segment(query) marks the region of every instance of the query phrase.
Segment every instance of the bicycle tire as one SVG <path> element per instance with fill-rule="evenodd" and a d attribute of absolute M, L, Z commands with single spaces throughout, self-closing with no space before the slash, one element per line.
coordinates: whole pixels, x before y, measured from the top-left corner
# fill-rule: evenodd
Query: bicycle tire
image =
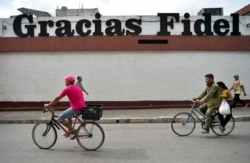
<path fill-rule="evenodd" d="M 48 123 L 44 122 L 40 122 L 36 123 L 32 130 L 32 139 L 35 145 L 41 149 L 49 149 L 54 146 L 57 140 L 57 134 L 56 130 L 54 126 Z"/>
<path fill-rule="evenodd" d="M 235 120 L 233 116 L 231 117 L 229 121 L 225 127 L 225 131 L 224 132 L 220 132 L 222 131 L 218 128 L 221 126 L 220 123 L 218 116 L 219 115 L 215 115 L 213 118 L 213 119 L 212 123 L 211 128 L 214 133 L 215 134 L 219 136 L 226 136 L 230 134 L 234 129 L 235 125 Z"/>
<path fill-rule="evenodd" d="M 105 139 L 105 135 L 103 130 L 101 126 L 97 123 L 92 121 L 88 121 L 83 123 L 78 127 L 76 135 L 76 137 L 78 144 L 84 149 L 89 151 L 93 151 L 99 149 L 103 144 Z"/>
<path fill-rule="evenodd" d="M 187 136 L 191 134 L 194 130 L 196 125 L 196 122 L 194 118 L 191 114 L 192 113 L 181 112 L 183 113 L 178 113 L 178 114 L 174 116 L 171 122 L 171 126 L 172 130 L 176 135 L 181 136 Z"/>

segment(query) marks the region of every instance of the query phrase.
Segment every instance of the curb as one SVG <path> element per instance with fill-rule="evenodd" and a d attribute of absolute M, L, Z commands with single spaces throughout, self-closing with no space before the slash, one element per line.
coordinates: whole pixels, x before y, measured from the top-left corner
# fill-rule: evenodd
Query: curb
<path fill-rule="evenodd" d="M 97 123 L 104 124 L 117 124 L 122 123 L 120 124 L 129 123 L 171 123 L 172 119 L 172 117 L 145 117 L 143 118 L 103 118 Z M 29 120 L 0 120 L 0 124 L 34 124 L 38 122 L 45 122 L 49 120 L 43 119 L 31 119 Z M 249 122 L 250 120 L 250 116 L 234 116 L 236 122 Z"/>

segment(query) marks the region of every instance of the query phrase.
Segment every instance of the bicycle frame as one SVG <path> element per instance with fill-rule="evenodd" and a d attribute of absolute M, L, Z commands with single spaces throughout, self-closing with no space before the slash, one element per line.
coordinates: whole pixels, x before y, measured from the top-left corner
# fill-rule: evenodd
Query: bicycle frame
<path fill-rule="evenodd" d="M 194 131 L 196 122 L 200 122 L 203 129 L 205 128 L 206 116 L 196 107 L 197 101 L 192 101 L 193 103 L 189 112 L 183 112 L 176 114 L 173 118 L 171 123 L 171 127 L 174 133 L 180 136 L 185 136 L 189 135 Z M 211 115 L 211 129 L 216 135 L 220 136 L 224 136 L 230 134 L 233 130 L 235 125 L 235 121 L 232 115 L 230 118 L 230 122 L 228 119 L 226 126 L 224 126 L 224 128 L 226 127 L 227 129 L 223 131 L 222 132 L 221 125 L 222 127 L 221 120 L 222 119 L 218 111 L 214 111 L 216 112 Z"/>
<path fill-rule="evenodd" d="M 190 113 L 190 115 L 194 115 L 201 123 L 205 121 L 202 119 L 205 119 L 205 115 L 198 109 L 194 106 L 192 106 Z M 201 115 L 202 118 L 200 118 Z"/>
<path fill-rule="evenodd" d="M 66 133 L 70 133 L 69 132 L 66 127 L 65 127 L 59 122 L 54 118 L 59 117 L 55 115 L 53 110 L 49 110 L 47 109 L 45 110 L 44 111 L 44 112 L 48 112 L 48 110 L 51 114 L 51 118 L 49 122 L 46 124 L 48 124 L 47 128 L 43 134 L 43 136 L 46 136 L 47 134 L 50 130 L 51 126 L 55 126 L 59 131 L 61 129 L 62 130 Z M 73 123 L 73 128 L 75 128 L 77 122 L 79 122 L 81 124 L 84 122 L 77 116 L 79 115 L 76 115 L 71 118 L 75 120 L 73 122 L 72 125 Z M 87 135 L 88 136 L 90 135 L 87 129 L 85 127 L 84 130 L 87 134 L 85 135 L 78 135 L 79 137 L 83 137 Z"/>
<path fill-rule="evenodd" d="M 49 120 L 45 122 L 44 121 L 38 122 L 35 125 L 32 130 L 32 138 L 35 145 L 41 149 L 49 149 L 54 146 L 56 142 L 58 137 L 58 133 L 57 130 L 63 130 L 60 132 L 64 131 L 63 135 L 66 139 L 70 136 L 72 136 L 71 140 L 75 139 L 80 146 L 84 149 L 88 150 L 89 151 L 93 151 L 99 149 L 102 145 L 104 141 L 105 137 L 104 132 L 101 126 L 97 123 L 91 120 L 87 121 L 81 117 L 82 113 L 76 114 L 69 120 L 72 121 L 72 127 L 74 127 L 74 133 L 68 130 L 68 125 L 65 126 L 64 124 L 57 120 L 58 115 L 55 115 L 55 113 L 53 109 L 47 108 L 42 112 L 50 112 L 49 114 L 51 115 Z"/>
<path fill-rule="evenodd" d="M 193 102 L 193 103 L 192 107 L 190 111 L 190 115 L 194 115 L 201 123 L 205 123 L 205 119 L 206 119 L 205 115 L 196 107 L 195 106 L 196 102 Z M 212 117 L 216 116 L 218 113 L 216 112 L 212 114 Z M 202 118 L 200 118 L 201 115 Z"/>

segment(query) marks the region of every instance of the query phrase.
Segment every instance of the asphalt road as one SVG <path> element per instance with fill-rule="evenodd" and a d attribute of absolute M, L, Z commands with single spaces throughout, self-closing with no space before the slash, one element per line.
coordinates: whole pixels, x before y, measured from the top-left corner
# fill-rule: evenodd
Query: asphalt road
<path fill-rule="evenodd" d="M 39 149 L 32 143 L 31 132 L 33 124 L 0 124 L 0 133 L 1 137 L 0 142 L 0 163 L 12 163 L 16 162 L 21 163 L 52 163 L 56 162 L 63 163 L 77 162 L 104 163 L 117 163 L 134 162 L 138 163 L 167 162 L 181 163 L 183 162 L 202 163 L 210 162 L 245 163 L 249 163 L 250 157 L 250 129 L 249 131 L 250 122 L 237 122 L 235 129 L 231 135 L 224 137 L 219 137 L 211 133 L 208 135 L 202 135 L 200 132 L 201 129 L 199 125 L 191 135 L 186 137 L 180 137 L 175 135 L 172 131 L 169 123 L 165 124 L 102 124 L 106 135 L 106 139 L 102 147 L 97 151 L 88 151 L 84 150 L 78 145 L 76 141 L 67 140 L 60 135 L 58 140 L 54 147 L 49 150 L 43 150 Z"/>

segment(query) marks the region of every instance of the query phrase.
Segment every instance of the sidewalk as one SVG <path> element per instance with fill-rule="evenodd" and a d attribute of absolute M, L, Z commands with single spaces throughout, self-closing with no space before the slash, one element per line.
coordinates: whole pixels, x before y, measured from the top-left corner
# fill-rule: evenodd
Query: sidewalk
<path fill-rule="evenodd" d="M 174 115 L 181 112 L 187 112 L 190 110 L 189 109 L 180 108 L 182 109 L 173 108 L 168 108 L 166 109 L 139 109 L 131 110 L 133 109 L 125 110 L 103 110 L 103 115 L 100 121 L 97 122 L 101 123 L 170 123 Z M 47 120 L 51 117 L 49 113 L 44 113 L 41 111 L 12 111 L 6 112 L 4 111 L 0 112 L 0 124 L 28 124 L 43 120 Z M 243 109 L 239 107 L 234 110 L 233 111 L 233 115 L 236 121 L 250 121 L 250 108 L 249 108 L 245 110 L 241 110 Z M 60 112 L 56 112 L 56 114 L 58 114 L 62 111 L 58 111 Z"/>

